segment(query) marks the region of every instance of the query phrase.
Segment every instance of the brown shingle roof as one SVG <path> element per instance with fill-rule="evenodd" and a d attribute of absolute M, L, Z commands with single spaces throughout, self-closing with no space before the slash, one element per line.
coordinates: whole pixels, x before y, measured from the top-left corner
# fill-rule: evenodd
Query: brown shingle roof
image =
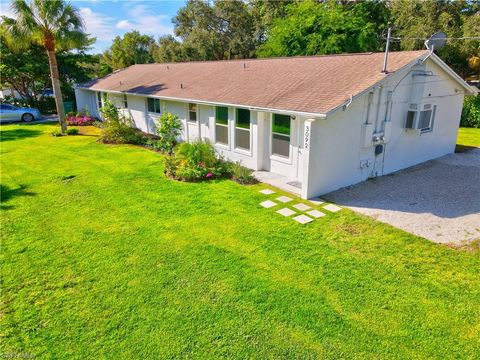
<path fill-rule="evenodd" d="M 389 75 L 381 73 L 384 53 L 356 54 L 262 59 L 158 64 L 134 65 L 82 86 L 95 90 L 107 90 L 189 100 L 238 105 L 319 114 L 324 114 L 340 105 L 354 95 L 361 92 Z M 391 74 L 420 57 L 425 51 L 390 52 L 388 62 L 388 69 Z"/>

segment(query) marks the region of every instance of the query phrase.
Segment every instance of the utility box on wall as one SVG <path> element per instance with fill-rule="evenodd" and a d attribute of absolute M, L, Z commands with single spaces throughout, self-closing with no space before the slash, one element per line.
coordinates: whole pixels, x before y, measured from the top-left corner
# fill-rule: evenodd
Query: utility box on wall
<path fill-rule="evenodd" d="M 374 127 L 373 129 L 373 124 L 363 124 L 362 127 L 362 142 L 361 140 L 362 146 L 363 148 L 367 148 L 372 146 L 372 139 L 373 133 Z"/>

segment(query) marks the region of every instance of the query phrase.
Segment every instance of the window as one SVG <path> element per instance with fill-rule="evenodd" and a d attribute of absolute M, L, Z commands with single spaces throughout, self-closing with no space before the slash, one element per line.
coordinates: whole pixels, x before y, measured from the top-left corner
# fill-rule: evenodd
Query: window
<path fill-rule="evenodd" d="M 431 104 L 426 104 L 423 111 L 420 111 L 419 117 L 418 128 L 421 132 L 427 132 L 432 130 L 433 126 L 434 118 L 435 118 L 436 106 L 433 106 L 433 110 Z"/>
<path fill-rule="evenodd" d="M 229 145 L 228 136 L 228 107 L 216 107 L 215 120 L 215 130 L 216 142 L 222 144 Z"/>
<path fill-rule="evenodd" d="M 102 94 L 101 92 L 97 92 L 97 103 L 98 109 L 101 109 L 102 107 Z"/>
<path fill-rule="evenodd" d="M 436 107 L 431 104 L 425 104 L 419 109 L 423 110 L 417 110 L 417 104 L 411 104 L 410 109 L 407 114 L 407 120 L 406 118 L 405 128 L 410 129 L 416 129 L 422 132 L 427 132 L 432 130 L 436 111 Z"/>
<path fill-rule="evenodd" d="M 409 110 L 407 114 L 407 118 L 405 127 L 408 129 L 414 129 L 415 125 L 415 119 L 417 112 L 418 111 L 415 111 Z"/>
<path fill-rule="evenodd" d="M 148 112 L 161 114 L 160 102 L 160 99 L 147 98 L 147 104 Z"/>
<path fill-rule="evenodd" d="M 9 105 L 5 104 L 1 104 L 0 109 L 3 110 L 15 110 L 16 108 L 16 107 Z"/>
<path fill-rule="evenodd" d="M 127 95 L 125 93 L 123 96 L 123 105 L 126 110 L 128 107 Z"/>
<path fill-rule="evenodd" d="M 241 149 L 250 150 L 250 111 L 247 109 L 237 109 L 235 129 L 235 147 Z"/>
<path fill-rule="evenodd" d="M 288 158 L 290 155 L 290 136 L 291 118 L 287 115 L 273 114 L 272 129 L 272 154 L 277 155 Z"/>
<path fill-rule="evenodd" d="M 188 106 L 188 121 L 191 122 L 196 122 L 197 120 L 197 105 L 193 103 L 189 103 Z"/>

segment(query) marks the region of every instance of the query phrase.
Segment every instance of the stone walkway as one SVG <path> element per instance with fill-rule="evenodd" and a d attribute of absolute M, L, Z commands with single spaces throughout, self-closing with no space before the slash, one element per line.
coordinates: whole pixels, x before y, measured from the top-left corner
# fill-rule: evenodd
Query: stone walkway
<path fill-rule="evenodd" d="M 297 222 L 301 224 L 306 224 L 323 217 L 329 212 L 335 213 L 342 209 L 334 204 L 326 204 L 321 198 L 316 198 L 304 201 L 296 199 L 283 195 L 277 196 L 276 192 L 270 189 L 264 189 L 259 191 L 270 198 L 261 202 L 260 205 L 265 208 L 268 209 L 272 208 L 278 214 L 285 217 L 290 217 Z M 312 208 L 318 205 L 318 209 Z"/>

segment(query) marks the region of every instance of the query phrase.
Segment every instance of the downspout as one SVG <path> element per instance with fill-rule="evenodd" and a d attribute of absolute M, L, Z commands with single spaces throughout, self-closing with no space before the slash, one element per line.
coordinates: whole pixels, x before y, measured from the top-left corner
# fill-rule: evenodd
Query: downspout
<path fill-rule="evenodd" d="M 383 86 L 382 84 L 379 88 L 379 90 L 377 98 L 377 102 L 375 120 L 375 125 L 374 129 L 376 134 L 378 131 L 378 123 L 380 114 L 381 98 L 382 100 L 383 90 Z"/>

